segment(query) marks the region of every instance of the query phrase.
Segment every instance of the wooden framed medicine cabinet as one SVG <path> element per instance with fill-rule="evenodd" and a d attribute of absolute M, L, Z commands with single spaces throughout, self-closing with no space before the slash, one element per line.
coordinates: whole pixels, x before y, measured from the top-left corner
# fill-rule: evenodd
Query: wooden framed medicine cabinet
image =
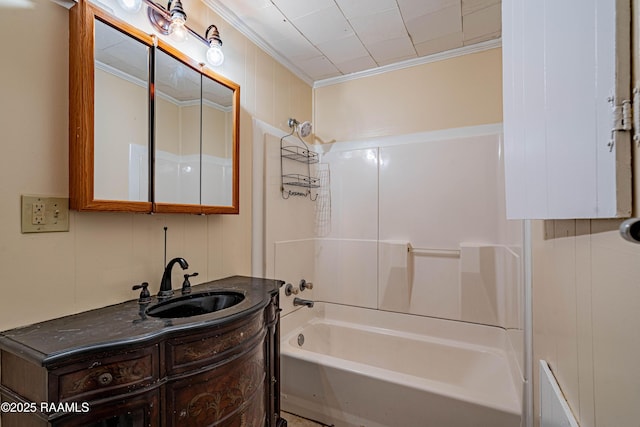
<path fill-rule="evenodd" d="M 70 10 L 70 144 L 69 159 L 71 208 L 80 211 L 99 211 L 157 213 L 234 214 L 239 213 L 239 128 L 240 86 L 213 72 L 163 41 L 120 20 L 85 0 L 81 0 Z"/>

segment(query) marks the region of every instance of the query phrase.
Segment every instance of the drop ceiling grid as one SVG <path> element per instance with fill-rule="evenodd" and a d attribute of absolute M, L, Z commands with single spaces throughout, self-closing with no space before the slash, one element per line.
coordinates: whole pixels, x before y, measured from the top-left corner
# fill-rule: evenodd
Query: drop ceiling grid
<path fill-rule="evenodd" d="M 500 37 L 501 0 L 317 0 L 311 1 L 289 0 L 208 0 L 209 4 L 220 4 L 230 11 L 268 45 L 271 49 L 304 73 L 313 81 L 354 73 L 425 56 Z"/>

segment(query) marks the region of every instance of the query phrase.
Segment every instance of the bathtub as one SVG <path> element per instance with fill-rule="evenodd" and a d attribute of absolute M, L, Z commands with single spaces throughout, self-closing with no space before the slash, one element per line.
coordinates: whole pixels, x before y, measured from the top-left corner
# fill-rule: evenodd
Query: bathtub
<path fill-rule="evenodd" d="M 282 317 L 281 370 L 282 410 L 340 427 L 519 427 L 521 423 L 522 380 L 514 358 L 508 350 L 504 331 L 498 328 L 333 304 L 317 303 L 313 309 L 303 308 Z"/>

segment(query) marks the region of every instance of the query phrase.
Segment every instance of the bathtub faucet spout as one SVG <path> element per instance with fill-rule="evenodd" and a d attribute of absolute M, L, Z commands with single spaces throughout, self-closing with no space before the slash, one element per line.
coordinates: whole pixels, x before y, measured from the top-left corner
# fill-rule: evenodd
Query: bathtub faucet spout
<path fill-rule="evenodd" d="M 314 302 L 310 300 L 303 299 L 296 297 L 295 299 L 294 297 L 293 304 L 295 306 L 301 306 L 303 305 L 308 307 L 311 308 L 314 306 Z"/>

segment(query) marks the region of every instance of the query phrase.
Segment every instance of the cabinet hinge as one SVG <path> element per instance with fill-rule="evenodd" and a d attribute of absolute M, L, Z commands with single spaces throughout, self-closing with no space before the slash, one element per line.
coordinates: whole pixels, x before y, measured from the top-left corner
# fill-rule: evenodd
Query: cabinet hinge
<path fill-rule="evenodd" d="M 633 127 L 633 140 L 640 145 L 640 88 L 636 87 L 633 90 L 633 103 L 632 107 Z"/>
<path fill-rule="evenodd" d="M 612 131 L 629 131 L 633 129 L 632 120 L 632 100 L 623 100 L 621 105 L 617 105 L 613 107 L 613 124 Z"/>
<path fill-rule="evenodd" d="M 611 138 L 607 144 L 610 152 L 612 152 L 615 144 L 615 132 L 620 131 L 630 131 L 633 129 L 634 119 L 632 116 L 632 101 L 627 99 L 622 101 L 619 105 L 616 105 L 614 97 L 611 97 L 607 100 L 613 105 L 612 110 L 612 121 Z M 637 96 L 634 90 L 634 100 Z"/>

